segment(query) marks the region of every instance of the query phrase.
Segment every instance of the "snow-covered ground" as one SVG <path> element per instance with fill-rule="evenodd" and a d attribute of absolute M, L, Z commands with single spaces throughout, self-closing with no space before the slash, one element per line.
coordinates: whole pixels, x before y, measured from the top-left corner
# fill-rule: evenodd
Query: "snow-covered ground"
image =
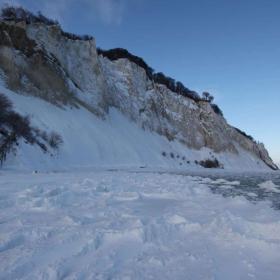
<path fill-rule="evenodd" d="M 232 198 L 212 193 L 208 185 L 213 184 L 234 188 L 239 186 L 238 182 L 180 175 L 121 171 L 108 171 L 96 170 L 91 172 L 78 172 L 26 174 L 1 172 L 0 180 L 0 279 L 163 279 L 230 279 L 257 279 L 268 280 L 279 279 L 280 271 L 280 212 L 272 209 L 267 201 L 253 204 L 241 196 Z M 271 188 L 272 183 L 260 185 Z M 274 184 L 273 189 L 280 188 Z"/>

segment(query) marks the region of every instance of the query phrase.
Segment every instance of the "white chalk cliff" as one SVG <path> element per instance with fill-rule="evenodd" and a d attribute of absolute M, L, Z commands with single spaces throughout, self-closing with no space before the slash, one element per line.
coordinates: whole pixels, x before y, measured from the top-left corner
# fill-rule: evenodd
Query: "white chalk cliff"
<path fill-rule="evenodd" d="M 73 39 L 63 33 L 59 25 L 48 25 L 40 22 L 31 23 L 0 20 L 0 68 L 1 80 L 0 93 L 5 94 L 13 103 L 16 110 L 24 115 L 29 115 L 33 125 L 47 131 L 54 130 L 62 136 L 64 142 L 58 153 L 50 155 L 42 152 L 40 148 L 21 141 L 16 152 L 11 154 L 5 164 L 6 167 L 37 168 L 55 169 L 77 167 L 106 166 L 141 166 L 183 168 L 202 168 L 196 163 L 204 160 L 216 158 L 225 169 L 258 170 L 277 169 L 264 146 L 251 139 L 228 124 L 222 115 L 216 113 L 208 101 L 196 101 L 173 92 L 164 85 L 155 83 L 149 79 L 144 69 L 128 59 L 123 58 L 112 61 L 102 55 L 98 55 L 94 39 Z"/>

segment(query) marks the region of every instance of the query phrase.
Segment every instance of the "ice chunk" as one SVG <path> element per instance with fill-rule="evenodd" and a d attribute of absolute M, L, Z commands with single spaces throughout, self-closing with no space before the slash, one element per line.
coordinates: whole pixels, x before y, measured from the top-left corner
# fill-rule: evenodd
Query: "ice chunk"
<path fill-rule="evenodd" d="M 275 184 L 270 180 L 265 182 L 264 182 L 258 185 L 259 187 L 263 189 L 267 192 L 273 192 L 280 193 L 280 186 L 279 186 Z"/>

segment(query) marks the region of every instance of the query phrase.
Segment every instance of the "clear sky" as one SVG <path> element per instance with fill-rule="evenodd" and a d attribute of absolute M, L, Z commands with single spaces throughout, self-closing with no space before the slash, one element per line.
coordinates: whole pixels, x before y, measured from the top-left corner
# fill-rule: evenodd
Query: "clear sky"
<path fill-rule="evenodd" d="M 93 35 L 96 39 L 97 45 L 103 48 L 123 47 L 135 54 L 144 58 L 147 63 L 157 71 L 161 71 L 183 82 L 186 86 L 199 92 L 206 90 L 211 92 L 215 97 L 216 101 L 224 112 L 225 117 L 231 124 L 244 130 L 258 140 L 264 142 L 274 160 L 280 164 L 280 7 L 280 0 L 274 0 L 98 0 L 0 0 L 0 3 L 17 3 L 34 11 L 40 10 L 48 16 L 59 20 L 65 30 L 75 33 Z"/>

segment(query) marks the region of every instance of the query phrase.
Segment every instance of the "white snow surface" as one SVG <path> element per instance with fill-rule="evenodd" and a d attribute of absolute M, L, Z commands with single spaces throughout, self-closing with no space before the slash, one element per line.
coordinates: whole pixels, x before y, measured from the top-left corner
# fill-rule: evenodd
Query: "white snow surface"
<path fill-rule="evenodd" d="M 263 189 L 267 192 L 273 192 L 280 193 L 280 186 L 279 186 L 275 184 L 270 180 L 271 181 L 267 181 L 260 184 L 258 186 Z"/>
<path fill-rule="evenodd" d="M 0 172 L 0 279 L 6 280 L 13 279 L 114 279 L 207 279 L 224 280 L 247 279 L 278 280 L 280 272 L 280 213 L 270 208 L 269 202 L 259 202 L 254 204 L 241 197 L 228 198 L 212 193 L 206 184 L 212 180 L 173 174 L 144 173 L 124 171 L 108 171 L 96 170 L 88 172 L 40 173 L 34 174 L 28 173 Z M 224 180 L 217 182 L 229 186 L 238 184 Z"/>
<path fill-rule="evenodd" d="M 60 108 L 38 98 L 16 94 L 5 87 L 4 83 L 0 81 L 0 92 L 4 94 L 13 102 L 15 110 L 23 115 L 29 115 L 32 125 L 48 132 L 54 131 L 61 135 L 64 142 L 58 153 L 53 156 L 43 153 L 39 147 L 26 144 L 22 141 L 15 157 L 11 154 L 4 166 L 5 169 L 50 171 L 65 170 L 90 169 L 94 167 L 147 167 L 187 169 L 203 169 L 194 162 L 215 157 L 223 164 L 225 169 L 234 170 L 269 170 L 268 166 L 254 155 L 240 148 L 240 154 L 222 153 L 217 154 L 207 148 L 199 150 L 190 149 L 177 141 L 170 141 L 156 133 L 143 129 L 135 123 L 129 120 L 116 109 L 112 107 L 105 121 L 99 118 L 84 108 Z"/>

